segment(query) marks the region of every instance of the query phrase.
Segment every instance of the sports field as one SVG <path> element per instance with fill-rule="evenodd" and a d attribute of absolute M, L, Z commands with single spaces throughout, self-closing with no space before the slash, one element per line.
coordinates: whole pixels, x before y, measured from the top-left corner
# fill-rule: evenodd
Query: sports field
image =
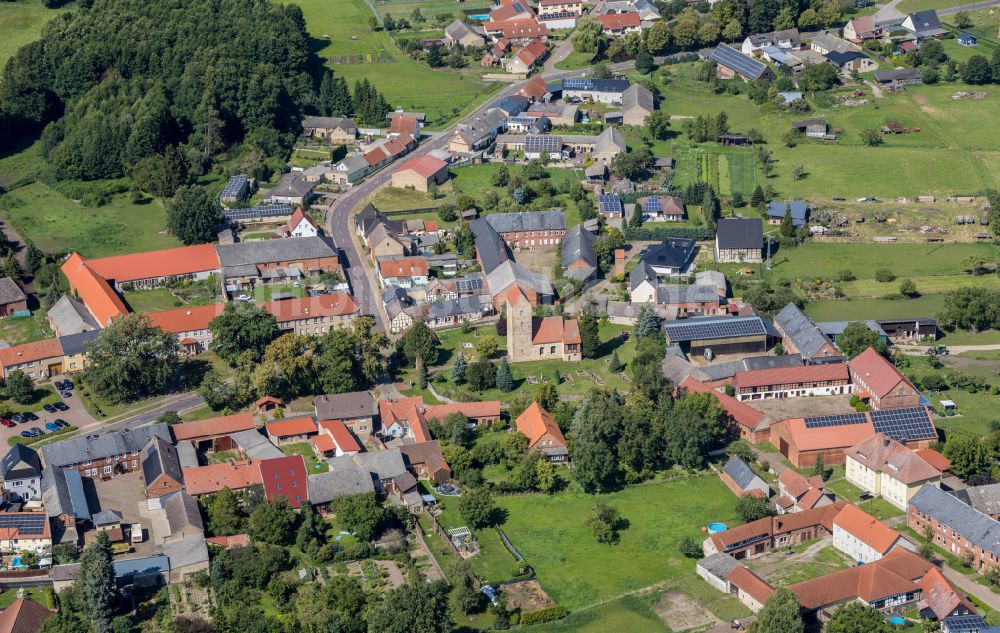
<path fill-rule="evenodd" d="M 345 78 L 352 87 L 356 81 L 368 78 L 393 106 L 423 112 L 427 115 L 429 127 L 440 126 L 455 118 L 496 86 L 491 87 L 482 81 L 483 70 L 478 66 L 459 70 L 435 69 L 411 59 L 398 49 L 384 31 L 372 32 L 367 21 L 371 11 L 362 0 L 299 0 L 314 49 L 334 72 Z"/>

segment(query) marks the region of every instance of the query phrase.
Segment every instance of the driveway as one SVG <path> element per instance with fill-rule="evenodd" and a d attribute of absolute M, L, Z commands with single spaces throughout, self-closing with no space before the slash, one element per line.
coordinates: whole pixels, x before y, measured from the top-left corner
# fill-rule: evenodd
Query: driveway
<path fill-rule="evenodd" d="M 952 569 L 946 565 L 942 565 L 941 570 L 946 578 L 965 592 L 974 596 L 989 606 L 992 610 L 1000 610 L 1000 594 L 995 593 L 990 589 L 979 584 L 974 581 L 974 576 L 965 576 Z"/>

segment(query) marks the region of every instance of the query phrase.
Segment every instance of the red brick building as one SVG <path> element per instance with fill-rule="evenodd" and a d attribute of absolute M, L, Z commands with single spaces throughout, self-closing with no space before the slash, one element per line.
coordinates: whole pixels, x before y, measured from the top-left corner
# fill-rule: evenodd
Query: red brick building
<path fill-rule="evenodd" d="M 560 211 L 536 211 L 532 212 L 504 213 L 487 215 L 485 219 L 511 248 L 527 249 L 551 247 L 559 246 L 566 232 L 565 215 Z"/>
<path fill-rule="evenodd" d="M 932 484 L 926 484 L 910 499 L 907 509 L 907 525 L 922 535 L 929 531 L 934 544 L 961 559 L 971 555 L 973 568 L 983 571 L 989 567 L 1000 567 L 1000 522 L 966 504 L 957 497 Z"/>
<path fill-rule="evenodd" d="M 687 376 L 680 384 L 680 388 L 688 392 L 707 393 L 715 397 L 719 404 L 727 413 L 727 426 L 731 432 L 752 443 L 759 444 L 770 441 L 770 433 L 771 419 L 762 412 L 734 398 L 691 376 Z"/>
<path fill-rule="evenodd" d="M 702 545 L 706 556 L 719 552 L 728 554 L 739 560 L 764 554 L 775 548 L 791 546 L 832 534 L 834 518 L 847 503 L 837 502 L 828 506 L 796 513 L 763 518 L 710 535 Z"/>
<path fill-rule="evenodd" d="M 920 393 L 910 381 L 889 361 L 872 348 L 868 349 L 849 361 L 851 377 L 855 387 L 855 392 L 862 400 L 866 400 L 874 410 L 882 409 L 916 407 L 920 405 Z"/>

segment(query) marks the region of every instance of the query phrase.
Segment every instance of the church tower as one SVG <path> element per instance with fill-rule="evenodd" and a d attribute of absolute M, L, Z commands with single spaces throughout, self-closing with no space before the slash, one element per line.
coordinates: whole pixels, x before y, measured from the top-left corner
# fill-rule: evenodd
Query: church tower
<path fill-rule="evenodd" d="M 505 305 L 507 324 L 507 342 L 508 362 L 519 362 L 532 359 L 532 347 L 533 317 L 531 304 L 521 291 L 515 287 L 508 294 Z M 512 295 L 515 300 L 511 303 Z"/>

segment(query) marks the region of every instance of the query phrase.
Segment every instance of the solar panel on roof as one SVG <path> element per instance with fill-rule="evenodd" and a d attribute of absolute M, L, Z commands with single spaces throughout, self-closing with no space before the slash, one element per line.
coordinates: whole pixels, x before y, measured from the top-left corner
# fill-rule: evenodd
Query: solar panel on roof
<path fill-rule="evenodd" d="M 766 331 L 762 322 L 759 318 L 732 318 L 712 319 L 704 322 L 670 323 L 666 326 L 668 339 L 673 343 L 684 341 L 717 339 L 748 336 L 765 335 Z"/>
<path fill-rule="evenodd" d="M 598 194 L 598 203 L 599 211 L 606 214 L 611 213 L 622 213 L 622 204 L 619 196 L 615 194 Z"/>
<path fill-rule="evenodd" d="M 273 204 L 250 208 L 228 209 L 223 209 L 223 215 L 226 220 L 243 220 L 282 216 L 291 216 L 294 210 L 291 204 Z"/>
<path fill-rule="evenodd" d="M 587 89 L 591 87 L 591 80 L 587 79 L 564 79 L 563 82 L 563 89 Z"/>
<path fill-rule="evenodd" d="M 535 153 L 546 152 L 550 153 L 557 152 L 561 149 L 562 142 L 560 137 L 545 135 L 543 136 L 527 136 L 525 140 L 525 152 Z"/>
<path fill-rule="evenodd" d="M 472 292 L 483 289 L 483 279 L 476 278 L 474 279 L 460 279 L 456 280 L 456 290 L 461 293 L 464 292 Z"/>
<path fill-rule="evenodd" d="M 883 433 L 898 441 L 931 438 L 936 437 L 936 432 L 925 409 L 919 407 L 912 408 L 881 410 L 870 412 L 875 432 Z"/>
<path fill-rule="evenodd" d="M 976 615 L 957 615 L 946 617 L 943 621 L 947 626 L 948 631 L 954 633 L 974 633 L 986 628 L 987 624 L 982 616 Z"/>
<path fill-rule="evenodd" d="M 643 203 L 643 210 L 649 212 L 660 212 L 662 209 L 659 197 L 653 196 L 646 199 Z"/>
<path fill-rule="evenodd" d="M 849 414 L 840 414 L 805 418 L 805 424 L 807 428 L 820 428 L 861 424 L 868 421 L 864 413 L 851 413 Z"/>
<path fill-rule="evenodd" d="M 239 198 L 244 196 L 244 188 L 248 182 L 246 176 L 242 175 L 237 175 L 229 178 L 227 183 L 220 195 L 221 198 Z"/>
<path fill-rule="evenodd" d="M 0 529 L 10 529 L 14 528 L 18 529 L 21 535 L 39 535 L 44 534 L 47 517 L 44 513 L 21 514 L 11 513 L 0 513 Z"/>
<path fill-rule="evenodd" d="M 711 54 L 711 59 L 740 74 L 746 77 L 757 77 L 763 70 L 765 65 L 748 57 L 728 46 L 721 44 Z"/>

